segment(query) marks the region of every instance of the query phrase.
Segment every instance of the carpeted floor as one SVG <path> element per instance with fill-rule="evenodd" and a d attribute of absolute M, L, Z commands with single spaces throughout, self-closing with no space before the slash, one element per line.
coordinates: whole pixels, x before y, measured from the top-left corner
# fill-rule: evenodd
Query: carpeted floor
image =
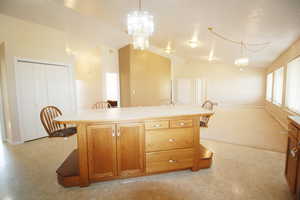
<path fill-rule="evenodd" d="M 216 108 L 216 113 L 211 119 L 209 123 L 209 127 L 201 129 L 201 138 L 241 145 L 274 151 L 279 152 L 285 152 L 287 143 L 287 131 L 274 119 L 262 108 L 229 108 Z"/>
<path fill-rule="evenodd" d="M 293 200 L 284 176 L 285 154 L 218 142 L 202 140 L 203 144 L 214 152 L 214 160 L 211 168 L 194 172 L 187 170 L 142 177 L 101 182 L 92 184 L 88 187 L 82 188 L 78 187 L 64 188 L 57 183 L 55 170 L 63 161 L 66 157 L 76 146 L 76 135 L 66 140 L 59 138 L 45 138 L 18 145 L 0 144 L 0 199 L 7 200 Z"/>

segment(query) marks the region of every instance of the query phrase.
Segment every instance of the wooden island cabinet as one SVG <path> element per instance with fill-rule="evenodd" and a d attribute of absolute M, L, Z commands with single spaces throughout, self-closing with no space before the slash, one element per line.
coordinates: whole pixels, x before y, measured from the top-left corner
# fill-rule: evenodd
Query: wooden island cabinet
<path fill-rule="evenodd" d="M 294 198 L 298 200 L 300 199 L 300 157 L 299 153 L 300 149 L 300 117 L 293 116 L 288 118 L 289 122 L 288 129 L 289 127 L 288 136 L 288 141 L 286 157 L 286 162 L 285 173 L 287 182 L 289 186 L 290 190 L 294 195 Z"/>
<path fill-rule="evenodd" d="M 213 115 L 211 111 L 204 110 L 198 106 L 160 106 L 156 107 L 115 108 L 104 111 L 89 111 L 84 113 L 65 115 L 55 119 L 61 123 L 68 123 L 77 124 L 78 131 L 77 136 L 78 149 L 74 150 L 57 171 L 58 179 L 59 183 L 64 186 L 87 186 L 93 182 L 122 178 L 141 176 L 184 169 L 189 169 L 196 171 L 202 168 L 206 168 L 210 167 L 212 160 L 212 153 L 200 144 L 200 140 L 199 121 L 201 116 Z"/>

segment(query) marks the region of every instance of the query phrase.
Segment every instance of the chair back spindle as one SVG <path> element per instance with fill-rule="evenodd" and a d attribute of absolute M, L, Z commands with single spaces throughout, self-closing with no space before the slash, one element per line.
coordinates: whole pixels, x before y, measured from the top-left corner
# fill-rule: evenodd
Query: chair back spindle
<path fill-rule="evenodd" d="M 92 107 L 92 109 L 106 109 L 111 108 L 111 106 L 108 102 L 102 101 L 98 101 L 100 102 L 96 102 Z"/>
<path fill-rule="evenodd" d="M 218 105 L 218 103 L 213 102 L 209 100 L 208 100 L 204 101 L 204 102 L 201 107 L 208 110 L 213 110 L 214 106 Z M 200 123 L 200 127 L 208 127 L 208 123 L 210 119 L 210 116 L 203 116 L 202 118 L 201 116 Z"/>
<path fill-rule="evenodd" d="M 60 124 L 54 121 L 55 118 L 62 115 L 62 113 L 57 107 L 53 106 L 48 106 L 44 108 L 43 108 L 40 113 L 40 118 L 43 126 L 50 137 L 54 134 L 53 133 L 62 129 L 65 129 L 66 127 L 66 125 L 64 124 Z"/>

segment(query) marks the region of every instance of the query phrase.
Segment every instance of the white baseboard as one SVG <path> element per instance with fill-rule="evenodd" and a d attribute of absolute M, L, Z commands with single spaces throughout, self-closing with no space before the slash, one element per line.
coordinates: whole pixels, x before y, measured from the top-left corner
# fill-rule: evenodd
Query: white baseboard
<path fill-rule="evenodd" d="M 6 139 L 5 141 L 10 144 L 15 145 L 22 144 L 25 142 L 21 141 L 13 141 L 10 139 Z"/>

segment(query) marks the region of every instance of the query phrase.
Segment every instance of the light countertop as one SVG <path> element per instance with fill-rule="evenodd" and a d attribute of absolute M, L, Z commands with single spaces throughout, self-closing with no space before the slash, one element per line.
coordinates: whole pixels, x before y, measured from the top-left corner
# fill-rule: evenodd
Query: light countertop
<path fill-rule="evenodd" d="M 293 121 L 293 122 L 296 126 L 300 128 L 300 116 L 289 116 L 288 118 Z"/>
<path fill-rule="evenodd" d="M 79 111 L 75 113 L 67 113 L 60 116 L 55 119 L 56 121 L 64 123 L 70 123 L 91 122 L 108 122 L 121 121 L 142 120 L 160 118 L 168 117 L 185 116 L 189 116 L 202 115 L 202 116 L 215 114 L 214 112 L 209 110 L 204 109 L 199 105 L 177 105 L 175 106 L 172 105 L 168 106 L 160 106 L 138 107 L 114 108 L 109 109 L 105 110 L 91 110 Z"/>

